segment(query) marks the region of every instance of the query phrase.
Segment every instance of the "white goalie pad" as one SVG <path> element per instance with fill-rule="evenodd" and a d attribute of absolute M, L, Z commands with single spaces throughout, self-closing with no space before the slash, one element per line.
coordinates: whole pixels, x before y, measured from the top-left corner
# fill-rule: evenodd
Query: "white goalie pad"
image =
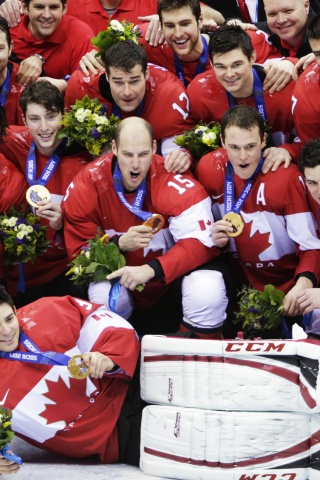
<path fill-rule="evenodd" d="M 265 340 L 251 341 L 241 340 L 219 341 L 157 336 L 145 336 L 142 341 L 141 374 L 141 396 L 147 403 L 220 410 L 273 411 L 320 412 L 319 370 L 320 342 L 313 339 L 299 340 Z"/>
<path fill-rule="evenodd" d="M 143 413 L 141 435 L 141 452 L 140 467 L 145 474 L 188 480 L 319 480 L 319 472 L 310 465 L 316 466 L 319 455 L 319 438 L 320 414 L 307 414 L 279 412 L 221 412 L 169 406 L 152 406 L 145 407 Z"/>

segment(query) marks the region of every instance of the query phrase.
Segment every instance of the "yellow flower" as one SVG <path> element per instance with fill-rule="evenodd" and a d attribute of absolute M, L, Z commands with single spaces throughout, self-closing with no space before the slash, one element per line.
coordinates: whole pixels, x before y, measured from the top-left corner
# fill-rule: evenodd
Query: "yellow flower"
<path fill-rule="evenodd" d="M 6 428 L 11 426 L 13 424 L 9 421 L 5 422 L 2 424 L 3 428 Z"/>

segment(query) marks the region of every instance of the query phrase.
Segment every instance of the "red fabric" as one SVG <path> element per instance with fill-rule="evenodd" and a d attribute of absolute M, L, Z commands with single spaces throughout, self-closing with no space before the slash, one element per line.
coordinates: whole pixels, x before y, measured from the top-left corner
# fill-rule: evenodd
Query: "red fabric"
<path fill-rule="evenodd" d="M 238 5 L 241 17 L 244 22 L 250 23 L 252 22 L 248 8 L 247 4 L 246 4 L 245 0 L 238 0 Z"/>
<path fill-rule="evenodd" d="M 118 462 L 118 446 L 116 425 L 128 386 L 128 381 L 133 374 L 139 353 L 139 343 L 132 327 L 123 319 L 93 304 L 68 296 L 43 298 L 18 310 L 17 315 L 22 329 L 41 351 L 51 351 L 65 353 L 69 356 L 90 351 L 97 351 L 108 356 L 122 369 L 118 373 L 104 375 L 102 379 L 72 379 L 69 375 L 66 366 L 55 366 L 25 363 L 1 359 L 1 373 L 0 396 L 2 400 L 6 395 L 6 406 L 13 411 L 13 422 L 15 433 L 34 445 L 52 452 L 77 458 L 98 455 L 102 463 Z M 26 351 L 23 346 L 19 344 L 19 350 Z M 24 381 L 12 381 L 18 378 Z"/>
<path fill-rule="evenodd" d="M 83 55 L 92 49 L 91 39 L 94 35 L 90 27 L 86 24 L 77 19 L 66 15 L 62 17 L 61 21 L 54 33 L 47 38 L 42 40 L 37 40 L 28 29 L 28 16 L 25 15 L 20 23 L 15 27 L 10 29 L 14 52 L 21 61 L 35 53 L 42 55 L 45 60 L 45 63 L 43 68 L 46 76 L 60 79 L 74 72 L 78 66 Z"/>
<path fill-rule="evenodd" d="M 315 61 L 300 75 L 293 92 L 293 116 L 297 132 L 300 138 L 302 145 L 310 138 L 318 138 L 320 134 L 320 68 Z"/>
<path fill-rule="evenodd" d="M 156 234 L 148 247 L 131 252 L 125 252 L 126 264 L 130 266 L 143 265 L 156 258 L 161 262 L 167 284 L 189 271 L 211 259 L 216 250 L 205 246 L 209 236 L 211 222 L 206 215 L 211 216 L 210 207 L 205 190 L 188 172 L 178 176 L 180 185 L 188 184 L 189 188 L 177 190 L 172 184 L 178 185 L 177 177 L 165 170 L 162 157 L 155 155 L 147 177 L 147 190 L 142 209 L 151 213 L 160 213 L 165 219 L 164 227 Z M 112 153 L 90 164 L 75 178 L 62 204 L 65 217 L 64 234 L 69 256 L 79 252 L 84 244 L 96 235 L 98 225 L 111 236 L 126 232 L 132 225 L 140 225 L 142 221 L 128 210 L 120 201 L 113 187 L 112 170 Z M 154 279 L 147 283 L 142 292 L 132 291 L 136 308 L 150 308 L 168 291 L 163 279 Z M 199 223 L 203 219 L 208 228 L 202 232 Z M 129 202 L 133 202 L 133 193 L 125 196 Z M 173 246 L 173 234 L 177 243 Z M 198 218 L 198 214 L 206 216 Z"/>
<path fill-rule="evenodd" d="M 296 166 L 292 163 L 287 170 L 281 165 L 276 172 L 261 173 L 256 177 L 252 189 L 241 210 L 241 214 L 244 221 L 244 229 L 240 235 L 231 240 L 231 254 L 236 262 L 240 261 L 248 280 L 253 287 L 262 291 L 265 284 L 272 284 L 286 293 L 294 285 L 296 275 L 303 272 L 313 272 L 318 282 L 320 277 L 320 244 L 315 231 L 314 220 L 309 208 L 301 175 Z M 213 200 L 213 213 L 216 220 L 221 219 L 224 213 L 224 182 L 227 159 L 227 155 L 225 149 L 221 149 L 206 155 L 198 163 L 196 173 L 199 180 L 205 187 Z M 245 182 L 235 175 L 235 199 L 237 199 L 245 185 Z"/>
<path fill-rule="evenodd" d="M 68 260 L 64 243 L 56 245 L 52 242 L 56 231 L 48 226 L 47 237 L 51 243 L 46 253 L 37 258 L 35 262 L 30 261 L 24 264 L 24 271 L 26 283 L 26 288 L 46 283 L 67 269 Z M 86 165 L 91 160 L 91 156 L 86 153 L 63 157 L 62 158 L 53 175 L 46 185 L 51 195 L 52 200 L 61 203 L 62 198 L 69 184 L 78 171 Z M 26 176 L 26 160 L 32 140 L 32 138 L 27 128 L 23 127 L 16 127 L 11 129 L 0 145 L 0 152 L 15 165 L 25 178 Z M 10 267 L 6 266 L 5 268 L 9 291 L 11 295 L 15 295 L 19 275 L 17 266 Z M 50 157 L 43 155 L 36 151 L 36 155 L 37 169 L 36 176 L 38 179 Z M 17 190 L 14 192 L 22 192 L 24 197 L 28 186 L 26 182 L 23 189 Z M 49 223 L 43 218 L 40 222 L 46 225 Z"/>
<path fill-rule="evenodd" d="M 138 16 L 146 16 L 154 14 L 157 14 L 157 0 L 122 0 L 116 9 L 111 18 L 101 4 L 100 0 L 68 0 L 67 10 L 67 14 L 77 18 L 82 21 L 87 23 L 96 35 L 107 28 L 110 20 L 116 20 L 120 21 L 124 20 L 135 24 L 139 23 Z"/>
<path fill-rule="evenodd" d="M 150 64 L 150 75 L 147 81 L 144 100 L 145 104 L 141 117 L 149 122 L 153 128 L 155 139 L 159 140 L 179 134 L 193 127 L 194 123 L 188 112 L 189 103 L 184 86 L 176 76 L 166 70 Z M 91 98 L 96 98 L 107 106 L 109 115 L 112 110 L 112 106 L 110 102 L 105 99 L 99 88 L 99 75 L 87 77 L 80 71 L 76 71 L 69 80 L 65 96 L 65 104 L 68 109 L 75 103 L 77 99 L 81 100 L 86 94 Z M 132 112 L 130 116 L 134 116 L 137 112 Z M 183 118 L 187 115 L 186 119 Z"/>

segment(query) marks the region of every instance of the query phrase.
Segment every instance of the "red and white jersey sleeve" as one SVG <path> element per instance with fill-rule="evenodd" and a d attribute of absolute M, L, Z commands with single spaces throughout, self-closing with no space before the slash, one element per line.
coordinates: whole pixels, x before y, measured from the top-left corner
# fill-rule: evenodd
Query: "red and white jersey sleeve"
<path fill-rule="evenodd" d="M 169 173 L 164 169 L 162 157 L 154 156 L 147 180 L 147 191 L 142 210 L 152 213 L 160 213 L 165 219 L 164 227 L 155 235 L 147 248 L 125 253 L 126 265 L 143 265 L 155 258 L 159 260 L 164 270 L 166 283 L 210 260 L 217 252 L 211 239 L 210 230 L 212 216 L 206 192 L 190 173 L 176 175 Z M 83 245 L 97 234 L 98 225 L 111 236 L 127 232 L 132 225 L 140 225 L 143 221 L 130 212 L 119 200 L 113 186 L 111 162 L 113 156 L 110 154 L 91 163 L 77 176 L 69 187 L 62 205 L 65 216 L 65 238 L 69 257 L 80 251 Z M 164 284 L 158 278 L 147 283 L 146 288 L 137 296 L 146 298 L 150 287 L 154 293 L 154 298 L 161 293 Z M 127 194 L 127 199 L 131 204 L 135 195 Z"/>
<path fill-rule="evenodd" d="M 304 182 L 296 166 L 292 164 L 287 170 L 281 165 L 276 172 L 260 173 L 255 180 L 253 187 L 241 210 L 241 215 L 244 222 L 244 229 L 240 235 L 231 240 L 231 251 L 239 260 L 250 283 L 256 288 L 263 290 L 264 285 L 271 283 L 286 292 L 294 285 L 296 275 L 303 272 L 313 272 L 318 282 L 320 273 L 320 242 L 317 237 L 315 220 L 310 210 L 306 196 Z M 224 214 L 224 179 L 227 160 L 226 152 L 222 149 L 203 156 L 197 167 L 197 177 L 207 190 L 212 199 L 214 217 L 220 220 Z M 235 176 L 235 198 L 237 199 L 246 183 Z"/>
<path fill-rule="evenodd" d="M 3 373 L 1 378 L 0 393 L 1 398 L 6 398 L 6 406 L 13 411 L 13 421 L 15 433 L 36 446 L 52 452 L 77 458 L 98 455 L 102 463 L 116 462 L 118 458 L 118 446 L 116 425 L 128 386 L 127 380 L 133 375 L 139 353 L 139 342 L 133 329 L 125 320 L 102 307 L 68 296 L 43 298 L 18 310 L 18 319 L 22 329 L 41 351 L 54 351 L 71 356 L 91 351 L 98 351 L 109 356 L 126 373 L 105 375 L 102 379 L 93 379 L 89 376 L 81 381 L 70 377 L 66 366 L 56 366 L 22 363 L 5 359 L 0 360 Z M 15 382 L 13 378 L 24 378 L 23 382 Z"/>
<path fill-rule="evenodd" d="M 14 207 L 20 210 L 21 206 L 25 205 L 26 203 L 25 193 L 27 188 L 27 183 L 25 178 L 23 174 L 9 161 L 0 153 L 0 209 L 1 213 L 5 212 L 9 212 L 10 208 Z"/>
<path fill-rule="evenodd" d="M 320 67 L 315 63 L 313 63 L 301 74 L 294 89 L 292 99 L 293 103 L 292 107 L 293 111 L 293 116 L 297 132 L 302 144 L 303 145 L 308 139 L 315 138 L 319 138 L 320 134 Z"/>
<path fill-rule="evenodd" d="M 265 32 L 261 30 L 251 31 L 253 30 L 246 30 L 250 37 L 253 47 L 256 53 L 256 58 L 255 63 L 262 64 L 269 60 L 276 59 L 282 59 L 284 58 L 280 51 L 269 41 L 269 35 Z"/>

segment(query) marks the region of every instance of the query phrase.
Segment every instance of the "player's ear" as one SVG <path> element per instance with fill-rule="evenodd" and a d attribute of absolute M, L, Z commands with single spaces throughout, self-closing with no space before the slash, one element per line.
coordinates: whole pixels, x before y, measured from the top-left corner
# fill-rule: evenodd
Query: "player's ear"
<path fill-rule="evenodd" d="M 262 149 L 266 146 L 267 142 L 267 133 L 265 132 L 262 139 Z"/>
<path fill-rule="evenodd" d="M 112 153 L 116 156 L 117 156 L 117 148 L 115 140 L 112 140 L 112 144 L 111 145 L 112 149 Z"/>
<path fill-rule="evenodd" d="M 145 78 L 147 81 L 150 75 L 150 72 L 149 67 L 147 67 L 145 75 Z"/>
<path fill-rule="evenodd" d="M 26 119 L 24 115 L 25 114 L 22 114 L 22 118 L 25 126 L 27 127 Z"/>
<path fill-rule="evenodd" d="M 225 145 L 222 134 L 220 134 L 220 139 L 222 147 L 225 148 Z"/>
<path fill-rule="evenodd" d="M 152 150 L 154 155 L 156 153 L 157 149 L 157 144 L 156 140 L 153 140 L 153 149 Z"/>

